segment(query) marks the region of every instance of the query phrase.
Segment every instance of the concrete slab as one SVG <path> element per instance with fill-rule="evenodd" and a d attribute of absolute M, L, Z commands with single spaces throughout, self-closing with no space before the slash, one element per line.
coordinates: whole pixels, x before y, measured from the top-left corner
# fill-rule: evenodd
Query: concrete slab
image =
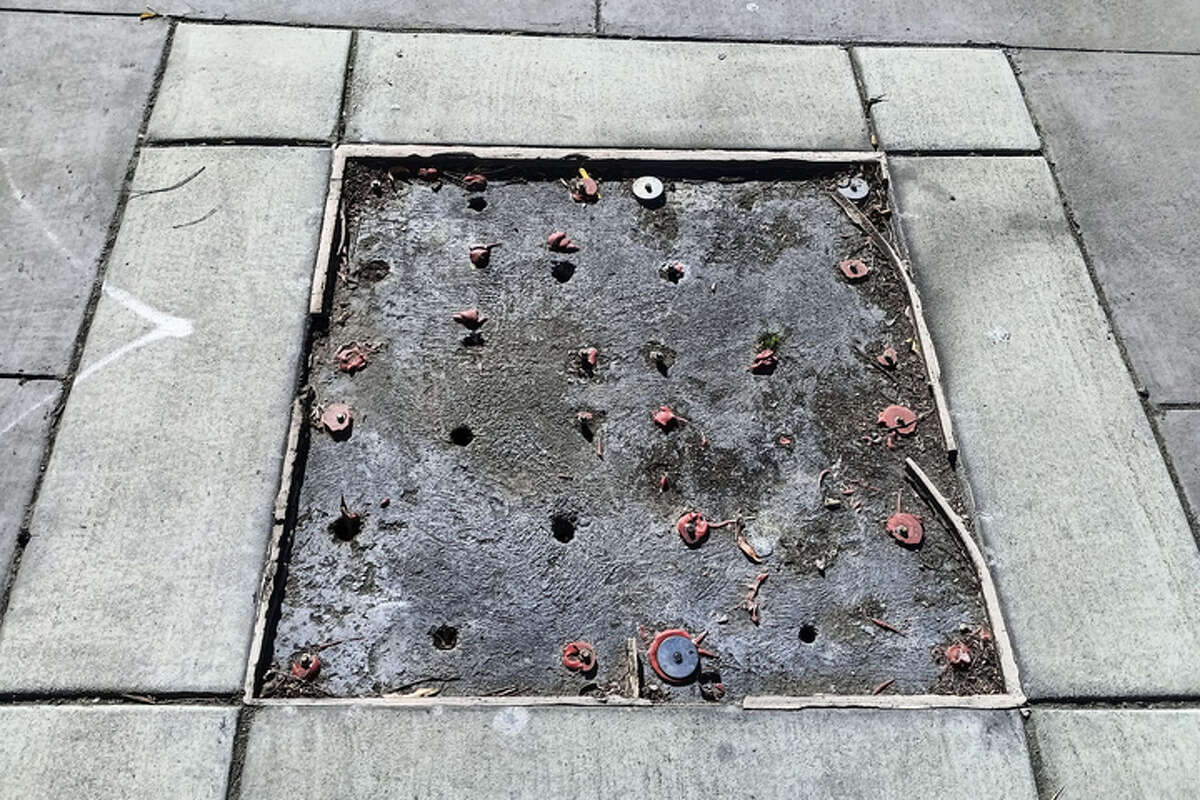
<path fill-rule="evenodd" d="M 1200 674 L 1193 667 L 1200 655 L 1200 558 L 1179 502 L 1064 217 L 1047 165 L 1040 157 L 968 158 L 896 158 L 893 163 L 901 221 L 911 249 L 976 505 L 979 523 L 1013 639 L 1026 693 L 1034 698 L 1193 695 L 1200 691 Z"/>
<path fill-rule="evenodd" d="M 1200 712 L 1193 710 L 1049 710 L 1035 709 L 1029 722 L 1030 742 L 1044 797 L 1060 790 L 1062 800 L 1081 798 L 1104 798 L 1108 800 L 1155 800 L 1159 798 L 1200 797 L 1200 764 L 1195 757 L 1200 748 Z"/>
<path fill-rule="evenodd" d="M 1046 148 L 1111 307 L 1118 332 L 1153 402 L 1200 402 L 1200 285 L 1195 278 L 1195 209 L 1200 203 L 1200 172 L 1180 166 L 1193 160 L 1194 143 L 1183 133 L 1200 127 L 1200 105 L 1194 88 L 1200 83 L 1200 59 L 1140 55 L 1022 52 L 1015 56 L 1031 109 L 1045 137 Z"/>
<path fill-rule="evenodd" d="M 0 724 L 6 732 L 0 739 L 0 773 L 5 776 L 0 796 L 28 800 L 57 800 L 64 797 L 117 798 L 124 800 L 148 800 L 167 797 L 185 797 L 197 800 L 219 800 L 224 798 L 236 719 L 235 708 L 169 706 L 159 707 L 46 705 L 38 706 L 14 706 L 0 709 Z"/>
<path fill-rule="evenodd" d="M 814 710 L 790 712 L 745 712 L 737 709 L 503 708 L 488 709 L 349 707 L 275 707 L 259 711 L 253 722 L 243 775 L 242 796 L 265 800 L 292 798 L 314 786 L 346 800 L 365 800 L 385 794 L 420 798 L 585 796 L 608 797 L 902 798 L 963 796 L 1016 800 L 1036 797 L 1019 718 L 1014 712 Z"/>
<path fill-rule="evenodd" d="M 860 68 L 881 147 L 886 150 L 1039 150 L 1040 144 L 1009 63 L 1002 51 L 960 48 L 858 48 L 852 52 Z"/>
<path fill-rule="evenodd" d="M 0 569 L 6 569 L 13 554 L 22 520 L 33 490 L 44 450 L 51 416 L 60 394 L 60 384 L 56 381 L 32 381 L 23 383 L 17 380 L 0 380 L 0 454 L 3 458 L 4 469 L 0 471 Z"/>
<path fill-rule="evenodd" d="M 456 0 L 452 2 L 428 2 L 424 0 L 258 0 L 250 5 L 243 0 L 206 0 L 202 4 L 180 0 L 157 0 L 153 6 L 160 14 L 189 19 L 225 21 L 242 21 L 387 29 L 463 29 L 485 31 L 526 31 L 564 33 L 590 33 L 595 30 L 596 0 L 508 0 L 500 4 L 492 0 Z M 138 14 L 146 9 L 145 0 L 16 0 L 14 7 L 49 10 L 69 10 L 102 13 Z"/>
<path fill-rule="evenodd" d="M 1165 412 L 1162 427 L 1168 452 L 1178 476 L 1182 484 L 1187 501 L 1194 515 L 1200 516 L 1200 410 L 1173 410 Z"/>
<path fill-rule="evenodd" d="M 844 0 L 835 4 L 797 0 L 689 0 L 685 2 L 663 2 L 659 0 L 601 0 L 601 32 L 608 35 L 767 40 L 772 41 L 837 41 L 877 43 L 973 43 L 1036 47 L 1178 51 L 1194 52 L 1200 48 L 1200 7 L 1190 0 L 1148 0 L 1135 5 L 1115 0 L 1098 0 L 1083 4 L 1069 0 L 984 0 L 966 5 L 954 0 L 916 0 L 906 3 L 880 3 L 873 0 Z"/>
<path fill-rule="evenodd" d="M 334 135 L 338 120 L 351 31 L 255 26 L 202 25 L 184 24 L 177 27 L 169 59 L 147 133 L 154 139 L 256 139 L 327 140 Z"/>
<path fill-rule="evenodd" d="M 133 198 L 126 212 L 70 402 L 64 414 L 0 635 L 0 692 L 112 691 L 233 693 L 241 687 L 254 613 L 254 596 L 268 538 L 300 352 L 313 263 L 328 172 L 329 153 L 322 149 L 204 147 L 145 150 L 133 184 L 145 188 L 168 186 L 205 168 L 179 189 Z"/>
<path fill-rule="evenodd" d="M 568 38 L 527 38 L 423 34 L 364 33 L 360 35 L 350 95 L 346 137 L 350 141 L 535 145 L 829 149 L 861 149 L 867 146 L 865 124 L 847 53 L 839 48 L 639 42 Z"/>
<path fill-rule="evenodd" d="M 0 31 L 0 195 L 0 264 L 4 264 L 4 291 L 0 293 L 0 373 L 62 375 L 66 372 L 152 84 L 166 36 L 166 23 L 141 24 L 131 19 L 4 13 Z"/>

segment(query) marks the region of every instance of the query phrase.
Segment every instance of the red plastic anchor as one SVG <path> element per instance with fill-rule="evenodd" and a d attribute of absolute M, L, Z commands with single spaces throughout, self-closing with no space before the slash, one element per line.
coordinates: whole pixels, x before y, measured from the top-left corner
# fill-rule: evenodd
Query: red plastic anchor
<path fill-rule="evenodd" d="M 889 405 L 878 416 L 877 423 L 884 425 L 891 431 L 904 435 L 912 434 L 915 430 L 918 420 L 917 415 L 906 407 L 898 405 Z"/>
<path fill-rule="evenodd" d="M 575 672 L 586 673 L 590 672 L 596 667 L 597 659 L 594 646 L 588 642 L 580 640 L 567 643 L 562 649 L 561 661 L 564 667 Z"/>
<path fill-rule="evenodd" d="M 353 415 L 349 405 L 342 403 L 334 403 L 327 407 L 321 417 L 322 424 L 330 434 L 336 437 L 347 432 L 353 423 Z"/>
<path fill-rule="evenodd" d="M 351 374 L 365 367 L 369 362 L 368 348 L 357 342 L 349 342 L 341 347 L 335 354 L 339 369 L 343 372 Z"/>
<path fill-rule="evenodd" d="M 667 262 L 662 265 L 659 270 L 660 277 L 673 283 L 678 283 L 684 276 L 686 272 L 686 266 L 681 262 L 675 261 L 673 262 Z"/>
<path fill-rule="evenodd" d="M 471 245 L 469 252 L 469 257 L 472 264 L 477 267 L 482 268 L 487 267 L 490 261 L 491 250 L 501 245 L 498 241 L 492 243 Z"/>
<path fill-rule="evenodd" d="M 689 511 L 682 515 L 677 522 L 676 529 L 680 536 L 687 545 L 693 547 L 701 543 L 707 536 L 709 531 L 725 527 L 736 523 L 738 519 L 731 519 L 716 523 L 709 522 L 703 513 L 695 511 Z"/>
<path fill-rule="evenodd" d="M 291 666 L 291 674 L 295 677 L 301 680 L 311 680 L 317 676 L 321 667 L 321 661 L 318 655 L 314 652 L 305 652 L 293 660 Z"/>
<path fill-rule="evenodd" d="M 692 636 L 686 629 L 667 629 L 656 634 L 648 648 L 648 660 L 652 669 L 664 682 L 677 684 L 686 683 L 692 676 L 681 679 L 672 677 L 663 670 L 658 660 L 658 650 L 662 643 L 669 638 L 678 636 L 688 638 L 696 647 L 697 653 L 701 656 L 716 657 L 715 653 L 699 646 L 706 634 L 703 633 L 697 636 Z"/>
<path fill-rule="evenodd" d="M 773 349 L 768 348 L 760 351 L 755 355 L 752 363 L 748 368 L 753 374 L 760 375 L 769 375 L 773 373 L 777 367 L 779 362 L 778 356 Z"/>
<path fill-rule="evenodd" d="M 860 259 L 848 259 L 839 263 L 839 268 L 844 277 L 850 281 L 857 281 L 866 277 L 872 270 Z"/>
<path fill-rule="evenodd" d="M 470 308 L 455 313 L 452 317 L 453 321 L 463 326 L 472 331 L 478 330 L 487 320 L 476 308 Z"/>
<path fill-rule="evenodd" d="M 919 545 L 923 538 L 923 527 L 921 517 L 901 510 L 901 493 L 897 491 L 897 503 L 896 512 L 889 517 L 886 524 L 887 531 L 898 541 L 905 545 L 912 546 Z"/>
<path fill-rule="evenodd" d="M 547 240 L 547 244 L 550 250 L 554 252 L 567 253 L 573 253 L 579 251 L 579 246 L 573 242 L 565 232 L 561 231 L 555 231 L 548 236 Z"/>
<path fill-rule="evenodd" d="M 687 545 L 694 546 L 702 542 L 708 536 L 709 524 L 703 514 L 699 512 L 686 512 L 677 522 L 676 529 L 680 536 Z"/>
<path fill-rule="evenodd" d="M 966 668 L 972 663 L 972 655 L 968 646 L 965 643 L 959 642 L 950 645 L 945 652 L 945 656 L 948 663 L 956 667 Z"/>
<path fill-rule="evenodd" d="M 659 427 L 665 431 L 671 430 L 679 423 L 687 423 L 688 420 L 678 415 L 669 407 L 664 405 L 659 408 L 653 415 L 653 420 Z"/>
<path fill-rule="evenodd" d="M 573 200 L 578 203 L 592 203 L 599 199 L 598 183 L 592 178 L 588 174 L 585 169 L 580 168 L 579 171 L 580 178 L 574 181 L 571 187 L 571 195 Z"/>

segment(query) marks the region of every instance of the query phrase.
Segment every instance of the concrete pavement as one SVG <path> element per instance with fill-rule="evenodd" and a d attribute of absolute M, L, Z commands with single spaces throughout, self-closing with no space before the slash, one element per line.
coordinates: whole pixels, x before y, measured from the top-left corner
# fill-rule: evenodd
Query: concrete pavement
<path fill-rule="evenodd" d="M 94 16 L 0 12 L 0 73 L 21 78 L 0 83 L 0 144 L 10 184 L 0 216 L 5 293 L 0 301 L 0 450 L 9 460 L 0 509 L 0 556 L 32 509 L 29 546 L 17 547 L 0 622 L 0 693 L 34 703 L 9 706 L 0 796 L 226 796 L 228 778 L 244 797 L 275 797 L 329 784 L 354 797 L 399 785 L 434 797 L 463 791 L 510 796 L 586 774 L 598 791 L 658 786 L 686 796 L 711 788 L 773 796 L 979 795 L 979 774 L 1000 797 L 1162 797 L 1195 794 L 1198 778 L 1186 755 L 1198 729 L 1191 709 L 1111 710 L 1113 700 L 1195 702 L 1200 631 L 1196 589 L 1200 560 L 1184 504 L 1197 502 L 1196 310 L 1189 273 L 1195 194 L 1185 130 L 1200 116 L 1189 88 L 1197 56 L 663 42 L 306 30 Z M 999 588 L 1033 711 L 1024 736 L 1019 715 L 1003 711 L 718 711 L 710 709 L 401 709 L 334 706 L 237 709 L 297 368 L 329 159 L 343 111 L 347 140 L 534 145 L 834 149 L 880 147 L 907 154 L 892 161 L 899 215 L 942 361 L 982 541 Z M 340 9 L 334 4 L 180 7 L 189 16 L 384 28 L 451 27 L 651 36 L 965 43 L 975 37 L 1021 45 L 1195 51 L 1200 21 L 1173 0 L 1063 26 L 1073 12 L 1042 5 L 1018 19 L 1010 6 L 988 7 L 970 23 L 933 4 L 902 20 L 883 12 L 813 21 L 785 4 L 718 4 L 684 11 L 626 0 L 591 3 L 523 3 L 506 14 L 457 3 L 430 16 L 408 4 Z M 103 739 L 132 754 L 129 770 L 75 743 Z M 144 708 L 121 695 L 149 693 L 189 698 L 182 706 Z M 95 694 L 119 701 L 118 706 L 47 705 L 49 698 Z M 29 504 L 48 431 L 58 434 L 37 497 Z M 50 415 L 61 380 L 72 386 L 61 423 Z M 87 10 L 135 15 L 142 5 L 113 0 Z M 40 61 L 35 41 L 61 42 L 62 60 Z M 110 223 L 125 198 L 114 249 L 101 264 Z M 124 175 L 146 119 L 152 139 Z M 546 118 L 548 98 L 582 97 Z M 716 719 L 722 741 L 695 735 Z M 77 8 L 70 3 L 25 1 L 28 8 Z M 258 143 L 216 148 L 224 138 Z"/>

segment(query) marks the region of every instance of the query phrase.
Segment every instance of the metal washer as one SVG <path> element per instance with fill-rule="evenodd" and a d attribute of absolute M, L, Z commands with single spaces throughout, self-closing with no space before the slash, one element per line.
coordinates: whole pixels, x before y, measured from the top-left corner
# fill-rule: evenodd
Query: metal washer
<path fill-rule="evenodd" d="M 633 192 L 636 198 L 645 205 L 652 205 L 659 202 L 663 199 L 664 187 L 663 183 L 659 178 L 652 176 L 644 176 L 636 179 L 633 183 Z"/>
<path fill-rule="evenodd" d="M 695 674 L 699 665 L 699 653 L 694 643 L 690 638 L 680 635 L 665 637 L 658 645 L 656 652 L 656 660 L 662 672 L 672 680 L 683 681 Z"/>
<path fill-rule="evenodd" d="M 864 198 L 869 194 L 870 186 L 866 180 L 859 176 L 852 178 L 844 184 L 840 184 L 837 188 L 838 192 L 848 199 L 854 201 L 860 200 Z"/>

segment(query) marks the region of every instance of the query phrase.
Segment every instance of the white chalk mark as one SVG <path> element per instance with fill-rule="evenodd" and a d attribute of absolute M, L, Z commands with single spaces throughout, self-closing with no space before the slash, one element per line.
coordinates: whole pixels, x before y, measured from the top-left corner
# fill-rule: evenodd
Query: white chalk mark
<path fill-rule="evenodd" d="M 191 334 L 194 329 L 191 321 L 168 314 L 145 303 L 124 290 L 106 283 L 101 290 L 108 296 L 142 318 L 155 325 L 154 329 L 116 349 L 89 365 L 76 376 L 75 386 L 125 355 L 153 342 L 167 338 L 182 338 Z"/>
<path fill-rule="evenodd" d="M 73 385 L 78 386 L 95 374 L 127 354 L 156 341 L 169 338 L 183 338 L 195 332 L 191 321 L 162 311 L 147 304 L 123 289 L 106 283 L 102 288 L 103 293 L 126 308 L 155 326 L 151 331 L 115 349 L 91 364 L 78 373 Z M 59 392 L 55 391 L 48 394 L 24 410 L 0 430 L 0 436 L 6 434 L 35 412 L 54 400 Z"/>
<path fill-rule="evenodd" d="M 75 376 L 74 387 L 79 385 L 118 359 L 138 349 L 161 339 L 181 339 L 192 334 L 195 329 L 191 321 L 160 310 L 138 299 L 125 290 L 107 283 L 100 289 L 108 296 L 153 325 L 154 329 L 121 346 L 91 363 Z M 0 437 L 18 426 L 34 412 L 59 395 L 55 390 L 24 410 L 0 430 Z"/>
<path fill-rule="evenodd" d="M 2 428 L 0 428 L 0 436 L 3 436 L 18 425 L 34 412 L 51 402 L 58 394 L 57 390 L 52 392 L 28 407 Z"/>
<path fill-rule="evenodd" d="M 19 189 L 12 178 L 8 158 L 0 148 L 0 169 L 8 186 L 10 194 L 22 209 L 38 223 L 44 236 L 59 251 L 64 255 L 78 268 L 82 269 L 86 268 L 86 264 L 71 251 L 59 238 L 49 225 L 39 209 L 29 201 Z"/>
<path fill-rule="evenodd" d="M 77 386 L 98 372 L 124 356 L 153 342 L 168 338 L 183 338 L 192 334 L 195 329 L 191 321 L 157 309 L 118 287 L 105 283 L 102 287 L 103 293 L 127 309 L 154 326 L 151 331 L 117 348 L 91 364 L 78 373 L 72 385 Z M 47 223 L 38 208 L 27 200 L 12 179 L 8 159 L 0 148 L 0 169 L 8 186 L 10 194 L 22 209 L 38 222 L 44 236 L 75 265 L 81 268 L 85 266 L 61 241 Z M 50 393 L 27 408 L 0 429 L 0 436 L 4 436 L 32 414 L 52 401 L 59 394 L 55 391 Z"/>

